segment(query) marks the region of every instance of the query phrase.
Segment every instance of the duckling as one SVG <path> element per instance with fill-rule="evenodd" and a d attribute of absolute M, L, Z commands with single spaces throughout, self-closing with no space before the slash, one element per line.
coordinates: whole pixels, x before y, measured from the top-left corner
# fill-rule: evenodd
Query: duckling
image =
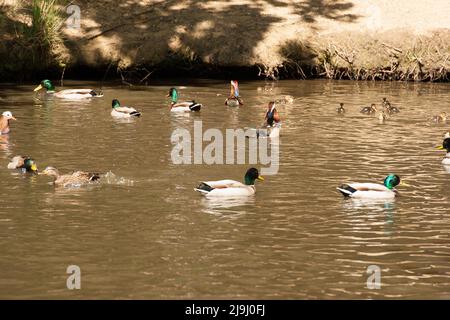
<path fill-rule="evenodd" d="M 363 107 L 360 112 L 366 114 L 373 114 L 378 111 L 377 110 L 376 105 L 372 103 L 370 107 Z"/>
<path fill-rule="evenodd" d="M 37 170 L 37 166 L 34 161 L 30 156 L 23 156 L 19 155 L 14 157 L 13 157 L 10 162 L 7 166 L 7 168 L 11 170 L 18 169 L 24 173 L 28 172 L 29 173 L 37 173 L 38 169 Z"/>
<path fill-rule="evenodd" d="M 140 117 L 141 113 L 139 112 L 134 108 L 125 106 L 121 106 L 119 100 L 113 98 L 112 103 L 112 108 L 111 115 L 114 117 L 119 118 L 123 118 Z"/>
<path fill-rule="evenodd" d="M 89 183 L 98 181 L 100 179 L 100 175 L 98 173 L 94 173 L 79 171 L 73 172 L 72 174 L 60 175 L 59 171 L 55 168 L 50 166 L 45 168 L 45 170 L 40 174 L 54 177 L 54 185 L 59 186 L 67 187 L 74 186 L 78 186 Z"/>
<path fill-rule="evenodd" d="M 447 116 L 446 112 L 443 112 L 438 115 L 432 117 L 432 122 L 439 123 L 445 123 L 447 120 Z"/>
<path fill-rule="evenodd" d="M 73 89 L 63 90 L 56 93 L 55 88 L 51 81 L 46 79 L 47 80 L 42 80 L 40 84 L 33 90 L 36 92 L 45 89 L 46 91 L 46 95 L 53 96 L 58 98 L 75 100 L 96 97 L 102 97 L 103 95 L 102 91 L 97 92 L 92 89 Z"/>
<path fill-rule="evenodd" d="M 391 105 L 391 103 L 385 98 L 383 98 L 382 105 L 384 109 L 387 114 L 399 113 L 401 111 L 396 107 Z"/>
<path fill-rule="evenodd" d="M 389 118 L 388 117 L 388 116 L 384 110 L 380 110 L 378 113 L 378 119 L 380 123 L 382 123 Z"/>
<path fill-rule="evenodd" d="M 341 106 L 337 107 L 337 112 L 338 114 L 342 114 L 346 112 L 346 111 L 344 107 L 344 103 L 340 103 L 340 105 Z"/>
<path fill-rule="evenodd" d="M 386 106 L 390 105 L 390 103 L 387 99 L 386 97 L 383 97 L 382 102 L 382 106 L 384 107 L 388 107 Z"/>
<path fill-rule="evenodd" d="M 10 120 L 16 120 L 16 119 L 12 114 L 10 111 L 4 111 L 0 117 L 0 135 L 4 134 L 8 134 L 10 132 L 10 128 L 9 126 Z"/>

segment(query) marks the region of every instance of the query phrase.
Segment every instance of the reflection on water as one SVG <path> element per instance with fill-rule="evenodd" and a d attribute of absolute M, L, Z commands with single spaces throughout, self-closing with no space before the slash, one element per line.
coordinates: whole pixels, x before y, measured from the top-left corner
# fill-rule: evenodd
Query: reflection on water
<path fill-rule="evenodd" d="M 255 205 L 255 197 L 253 196 L 244 197 L 210 197 L 208 198 L 204 197 L 201 202 L 204 207 L 203 212 L 219 216 L 223 216 L 245 214 L 246 206 Z"/>
<path fill-rule="evenodd" d="M 365 208 L 375 210 L 379 209 L 390 210 L 394 209 L 395 203 L 395 199 L 381 199 L 383 200 L 377 199 L 357 199 L 349 198 L 351 199 L 346 199 L 344 202 L 344 208 L 354 208 L 356 209 L 361 208 Z"/>
<path fill-rule="evenodd" d="M 4 152 L 5 152 L 6 155 L 10 156 L 10 147 L 9 138 L 9 134 L 1 135 L 0 133 L 0 150 Z"/>
<path fill-rule="evenodd" d="M 9 135 L 0 137 L 0 271 L 1 298 L 98 298 L 273 298 L 450 298 L 450 256 L 449 169 L 441 164 L 443 154 L 435 152 L 449 126 L 430 123 L 430 116 L 448 110 L 449 92 L 447 84 L 314 81 L 240 82 L 240 92 L 246 104 L 238 108 L 227 108 L 223 102 L 229 88 L 228 81 L 199 80 L 185 83 L 164 82 L 148 87 L 128 88 L 105 84 L 103 98 L 81 101 L 35 100 L 32 86 L 1 87 L 2 109 L 12 111 L 17 118 Z M 193 137 L 194 120 L 202 120 L 203 129 L 259 128 L 270 100 L 276 101 L 283 123 L 280 141 L 279 173 L 266 176 L 253 197 L 230 199 L 206 199 L 193 190 L 199 181 L 228 178 L 241 181 L 249 165 L 174 165 L 171 161 L 171 134 L 177 128 L 187 128 Z M 63 173 L 78 170 L 106 173 L 100 184 L 81 188 L 55 188 L 48 177 L 24 175 L 6 168 L 9 159 L 18 153 L 33 156 L 40 170 L 48 166 L 55 166 Z M 398 187 L 401 196 L 394 200 L 378 202 L 344 199 L 335 188 L 346 180 L 381 183 L 388 173 L 396 173 L 412 187 Z M 182 99 L 192 98 L 204 105 L 199 113 L 170 113 L 166 93 L 174 85 L 179 86 Z M 384 96 L 402 111 L 380 124 L 376 116 L 366 116 L 359 112 L 361 106 L 380 102 Z M 122 121 L 111 117 L 111 101 L 114 97 L 130 106 L 138 106 L 143 117 Z M 71 264 L 79 265 L 82 271 L 82 290 L 76 293 L 66 289 L 66 267 Z M 381 268 L 382 290 L 366 289 L 367 267 L 373 264 Z M 66 83 L 67 88 L 98 87 L 98 83 Z M 336 109 L 340 102 L 345 103 L 346 114 L 337 116 Z"/>

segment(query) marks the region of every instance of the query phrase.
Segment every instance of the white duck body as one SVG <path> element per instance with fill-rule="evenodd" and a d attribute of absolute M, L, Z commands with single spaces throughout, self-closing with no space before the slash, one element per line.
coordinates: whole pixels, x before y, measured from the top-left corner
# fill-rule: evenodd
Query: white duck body
<path fill-rule="evenodd" d="M 100 91 L 96 92 L 95 90 L 91 89 L 69 89 L 63 90 L 56 92 L 55 88 L 50 80 L 46 79 L 47 80 L 42 80 L 40 84 L 34 89 L 34 92 L 37 92 L 43 89 L 45 90 L 45 95 L 50 97 L 54 97 L 63 99 L 74 100 L 78 100 L 95 97 L 102 97 L 103 93 Z"/>
<path fill-rule="evenodd" d="M 446 166 L 450 166 L 450 152 L 448 152 L 442 161 L 442 164 Z"/>
<path fill-rule="evenodd" d="M 255 185 L 246 185 L 240 182 L 233 180 L 225 179 L 227 180 L 210 181 L 201 182 L 209 186 L 214 190 L 208 191 L 201 189 L 193 189 L 203 194 L 207 197 L 230 197 L 243 196 L 247 196 L 255 194 Z"/>
<path fill-rule="evenodd" d="M 48 91 L 47 94 L 51 94 L 55 97 L 63 99 L 74 100 L 78 100 L 90 98 L 95 97 L 102 97 L 103 95 L 104 94 L 96 95 L 91 94 L 94 92 L 92 89 L 66 89 L 68 90 L 57 91 L 59 92 L 54 92 Z"/>
<path fill-rule="evenodd" d="M 110 115 L 116 118 L 125 118 L 138 117 L 141 115 L 140 114 L 135 108 L 123 106 L 124 107 L 119 107 L 113 108 Z"/>
<path fill-rule="evenodd" d="M 185 112 L 198 111 L 201 109 L 202 105 L 193 101 L 184 101 L 186 102 L 181 102 L 177 103 L 172 107 L 170 111 L 173 112 Z"/>
<path fill-rule="evenodd" d="M 361 199 L 392 199 L 396 197 L 396 193 L 395 189 L 389 189 L 385 186 L 381 184 L 371 183 L 350 183 L 346 185 L 356 190 L 357 191 L 353 192 L 342 188 L 336 188 L 343 194 L 352 198 Z"/>

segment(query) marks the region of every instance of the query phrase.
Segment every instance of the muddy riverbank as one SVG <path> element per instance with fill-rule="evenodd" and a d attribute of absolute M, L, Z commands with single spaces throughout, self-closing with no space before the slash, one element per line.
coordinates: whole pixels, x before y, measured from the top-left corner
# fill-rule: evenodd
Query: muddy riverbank
<path fill-rule="evenodd" d="M 220 78 L 240 77 L 255 78 L 318 78 L 370 80 L 448 81 L 450 66 L 450 4 L 446 0 L 433 1 L 432 5 L 423 1 L 347 0 L 332 1 L 320 0 L 201 1 L 187 0 L 181 1 L 133 0 L 122 2 L 104 0 L 95 2 L 78 0 L 70 3 L 71 10 L 61 1 L 53 3 L 60 11 L 50 13 L 50 18 L 58 16 L 57 22 L 47 23 L 45 19 L 37 19 L 32 7 L 42 1 L 2 0 L 0 11 L 0 28 L 2 40 L 0 46 L 0 74 L 4 80 L 23 80 L 46 77 L 61 77 L 62 71 L 67 78 L 84 78 L 115 77 L 131 83 L 145 83 L 155 77 L 190 76 Z"/>

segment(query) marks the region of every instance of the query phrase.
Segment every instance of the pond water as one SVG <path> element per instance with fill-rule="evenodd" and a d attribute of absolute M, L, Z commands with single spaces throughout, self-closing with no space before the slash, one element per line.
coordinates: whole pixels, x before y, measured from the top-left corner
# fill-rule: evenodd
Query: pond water
<path fill-rule="evenodd" d="M 0 298 L 213 299 L 285 299 L 450 298 L 450 222 L 449 201 L 450 175 L 440 162 L 445 153 L 436 150 L 449 126 L 430 123 L 430 116 L 450 109 L 450 84 L 329 81 L 240 82 L 240 93 L 246 105 L 233 109 L 223 105 L 230 88 L 227 81 L 207 80 L 184 81 L 174 80 L 156 83 L 147 87 L 127 87 L 109 83 L 102 86 L 104 97 L 87 101 L 35 100 L 32 86 L 0 86 L 0 111 L 10 110 L 18 120 L 11 125 L 11 133 L 0 138 Z M 294 96 L 294 102 L 277 105 L 283 122 L 280 140 L 279 172 L 256 184 L 256 195 L 240 199 L 208 200 L 193 190 L 199 181 L 225 179 L 242 180 L 250 164 L 176 165 L 171 162 L 171 135 L 176 128 L 184 128 L 193 133 L 194 121 L 202 120 L 203 130 L 252 127 L 262 123 L 267 103 L 286 95 Z M 6 168 L 10 158 L 17 154 L 32 155 L 41 171 L 50 164 L 65 173 L 75 170 L 109 173 L 109 179 L 98 185 L 78 188 L 55 188 L 48 176 L 26 176 Z M 360 202 L 344 199 L 335 189 L 340 183 L 353 181 L 382 183 L 387 173 L 397 173 L 410 187 L 398 187 L 400 195 L 394 202 Z M 167 91 L 172 86 L 181 87 L 181 98 L 194 98 L 204 105 L 200 113 L 172 114 L 168 111 Z M 381 124 L 376 117 L 359 114 L 360 106 L 381 102 L 382 97 L 386 97 L 402 111 Z M 113 97 L 142 111 L 141 118 L 129 121 L 114 120 L 109 113 Z M 78 265 L 81 270 L 81 290 L 67 290 L 68 265 Z M 381 271 L 381 289 L 367 289 L 367 267 L 377 265 Z M 99 82 L 66 82 L 64 88 L 99 87 Z M 347 112 L 342 117 L 335 113 L 339 102 L 344 102 Z"/>

